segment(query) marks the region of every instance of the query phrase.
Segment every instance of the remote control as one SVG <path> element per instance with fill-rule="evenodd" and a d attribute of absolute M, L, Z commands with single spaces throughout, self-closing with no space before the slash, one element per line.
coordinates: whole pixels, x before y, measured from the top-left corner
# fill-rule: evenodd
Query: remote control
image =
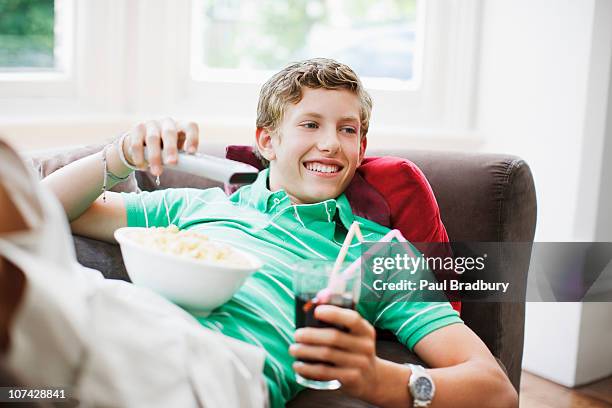
<path fill-rule="evenodd" d="M 164 165 L 169 168 L 224 183 L 233 184 L 246 184 L 254 182 L 259 172 L 257 168 L 247 164 L 232 160 L 204 154 L 196 153 L 197 154 L 178 153 L 178 161 L 176 165 Z M 145 160 L 147 159 L 147 155 L 145 151 Z"/>

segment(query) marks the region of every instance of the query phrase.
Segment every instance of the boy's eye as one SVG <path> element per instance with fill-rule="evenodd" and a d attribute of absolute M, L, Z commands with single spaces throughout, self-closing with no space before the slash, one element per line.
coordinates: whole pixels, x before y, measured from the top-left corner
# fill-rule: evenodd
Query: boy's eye
<path fill-rule="evenodd" d="M 302 126 L 308 129 L 314 129 L 318 128 L 318 125 L 314 122 L 306 122 L 301 125 Z"/>
<path fill-rule="evenodd" d="M 356 129 L 352 127 L 345 127 L 341 128 L 341 131 L 347 133 L 355 134 L 356 133 Z"/>

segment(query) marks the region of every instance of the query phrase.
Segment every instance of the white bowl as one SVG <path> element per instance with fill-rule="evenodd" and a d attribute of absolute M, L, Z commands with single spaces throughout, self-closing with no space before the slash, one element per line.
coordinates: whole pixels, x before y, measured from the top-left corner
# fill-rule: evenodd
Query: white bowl
<path fill-rule="evenodd" d="M 135 241 L 129 236 L 130 232 L 147 228 L 125 227 L 115 231 L 114 236 L 120 246 L 126 270 L 132 282 L 136 285 L 151 289 L 175 303 L 187 308 L 206 314 L 229 300 L 251 274 L 263 266 L 261 261 L 253 255 L 232 247 L 234 251 L 248 260 L 248 264 L 239 266 L 228 265 L 185 257 L 177 256 L 147 247 Z"/>

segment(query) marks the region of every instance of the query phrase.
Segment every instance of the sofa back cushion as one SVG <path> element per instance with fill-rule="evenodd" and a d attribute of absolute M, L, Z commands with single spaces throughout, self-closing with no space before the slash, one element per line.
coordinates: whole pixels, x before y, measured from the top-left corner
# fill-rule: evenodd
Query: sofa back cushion
<path fill-rule="evenodd" d="M 108 143 L 95 144 L 64 149 L 59 150 L 55 149 L 33 152 L 25 157 L 25 161 L 30 164 L 35 173 L 42 179 L 52 173 L 73 162 L 82 158 L 101 151 Z M 134 172 L 126 181 L 119 183 L 109 190 L 119 192 L 133 192 L 138 191 L 138 185 Z M 103 164 L 100 160 L 100 172 L 103 173 Z"/>

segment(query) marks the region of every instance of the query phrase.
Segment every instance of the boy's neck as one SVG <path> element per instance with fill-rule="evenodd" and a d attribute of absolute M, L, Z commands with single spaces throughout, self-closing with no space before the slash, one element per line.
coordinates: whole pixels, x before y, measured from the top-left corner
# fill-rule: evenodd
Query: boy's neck
<path fill-rule="evenodd" d="M 280 188 L 276 188 L 276 189 L 271 188 L 270 181 L 271 176 L 269 172 L 267 179 L 266 180 L 266 187 L 269 191 L 274 192 L 280 190 Z M 285 188 L 285 192 L 289 198 L 291 203 L 296 205 L 303 204 L 303 203 L 298 200 L 294 197 L 287 193 L 286 189 Z"/>

